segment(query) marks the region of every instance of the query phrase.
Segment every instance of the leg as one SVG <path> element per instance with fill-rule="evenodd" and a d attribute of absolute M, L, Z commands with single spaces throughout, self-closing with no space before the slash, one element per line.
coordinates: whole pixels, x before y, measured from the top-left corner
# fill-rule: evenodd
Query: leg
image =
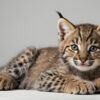
<path fill-rule="evenodd" d="M 90 94 L 94 93 L 96 89 L 95 90 L 95 86 L 92 82 L 84 80 L 83 80 L 73 75 L 67 74 L 69 75 L 59 75 L 59 73 L 50 71 L 46 71 L 48 72 L 42 73 L 41 74 L 39 78 L 35 83 L 33 87 L 35 87 L 33 88 L 39 90 L 43 91 L 56 92 L 68 93 L 72 94 L 70 93 L 75 94 Z"/>
<path fill-rule="evenodd" d="M 98 78 L 93 81 L 96 86 L 97 89 L 96 92 L 100 92 L 100 78 Z"/>
<path fill-rule="evenodd" d="M 29 68 L 30 68 L 32 64 L 34 64 L 37 51 L 36 50 L 34 47 L 29 47 L 31 48 L 28 48 L 21 53 L 10 62 L 7 64 L 7 66 L 2 69 L 0 73 L 0 87 L 1 91 L 3 88 L 4 90 L 13 89 L 17 88 L 17 87 L 20 82 L 24 77 L 27 73 Z"/>

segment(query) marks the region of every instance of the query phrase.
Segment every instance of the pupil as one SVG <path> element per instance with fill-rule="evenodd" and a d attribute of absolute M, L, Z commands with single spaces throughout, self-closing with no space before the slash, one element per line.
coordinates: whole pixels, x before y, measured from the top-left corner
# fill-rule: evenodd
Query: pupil
<path fill-rule="evenodd" d="M 77 48 L 75 45 L 74 48 Z"/>
<path fill-rule="evenodd" d="M 76 47 L 78 46 L 74 44 L 73 46 L 72 44 L 72 49 L 75 50 L 79 49 Z"/>
<path fill-rule="evenodd" d="M 96 48 L 92 47 L 92 51 L 93 50 Z"/>
<path fill-rule="evenodd" d="M 96 51 L 98 49 L 94 46 L 92 46 L 90 50 L 92 51 Z"/>

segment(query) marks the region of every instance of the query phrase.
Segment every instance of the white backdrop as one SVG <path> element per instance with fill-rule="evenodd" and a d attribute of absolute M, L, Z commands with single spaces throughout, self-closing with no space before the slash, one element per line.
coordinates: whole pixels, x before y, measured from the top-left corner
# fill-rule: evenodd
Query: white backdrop
<path fill-rule="evenodd" d="M 39 47 L 58 46 L 57 31 L 56 24 L 57 26 L 58 15 L 56 14 L 56 10 L 61 11 L 64 16 L 75 24 L 84 23 L 89 23 L 100 24 L 100 0 L 0 0 L 0 66 L 4 65 L 6 63 L 13 57 L 23 49 L 27 47 L 28 46 L 33 45 L 39 48 Z M 18 100 L 16 99 L 23 100 L 62 100 L 60 99 L 67 100 L 87 100 L 91 99 L 92 100 L 97 99 L 95 100 L 100 100 L 100 96 L 98 95 L 78 95 L 80 96 L 74 95 L 63 94 L 53 93 L 48 93 L 33 91 L 9 91 L 3 92 L 5 91 L 1 91 L 0 94 L 0 100 Z"/>
<path fill-rule="evenodd" d="M 18 90 L 16 91 L 8 91 L 4 92 L 6 91 L 1 91 L 0 94 L 0 100 L 100 100 L 100 95 L 99 94 L 91 95 L 75 95 L 63 93 L 58 93 L 44 92 L 40 92 L 32 90 Z"/>
<path fill-rule="evenodd" d="M 58 15 L 56 14 L 56 10 L 61 11 L 64 16 L 75 24 L 84 23 L 88 23 L 100 24 L 100 0 L 0 0 L 0 66 L 6 63 L 13 57 L 23 49 L 27 47 L 28 46 L 33 45 L 39 48 L 39 47 L 58 46 L 57 31 L 56 24 L 57 26 Z"/>

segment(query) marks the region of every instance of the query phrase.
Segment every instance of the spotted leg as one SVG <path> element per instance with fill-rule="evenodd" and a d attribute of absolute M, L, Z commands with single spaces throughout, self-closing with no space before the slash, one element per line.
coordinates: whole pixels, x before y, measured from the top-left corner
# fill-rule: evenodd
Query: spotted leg
<path fill-rule="evenodd" d="M 59 73 L 55 72 L 52 71 L 54 70 L 50 71 L 49 71 L 41 73 L 41 74 L 37 81 L 34 83 L 33 88 L 37 90 L 43 91 L 54 92 L 59 92 L 73 94 L 91 94 L 95 93 L 96 90 L 95 85 L 93 82 L 85 80 L 83 80 L 80 78 L 70 74 L 64 75 L 65 74 L 59 75 Z"/>
<path fill-rule="evenodd" d="M 30 47 L 26 49 L 22 52 L 10 62 L 1 70 L 0 75 L 0 90 L 5 90 L 16 89 L 18 86 L 20 82 L 25 76 L 27 74 L 28 70 L 31 66 L 33 64 L 34 64 L 37 52 L 36 48 L 32 47 Z"/>

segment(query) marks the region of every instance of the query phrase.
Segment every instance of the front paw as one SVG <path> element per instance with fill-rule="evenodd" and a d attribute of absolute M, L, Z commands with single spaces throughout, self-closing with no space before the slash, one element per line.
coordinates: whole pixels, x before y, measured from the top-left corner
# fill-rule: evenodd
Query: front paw
<path fill-rule="evenodd" d="M 94 84 L 92 82 L 86 81 L 75 81 L 77 82 L 72 82 L 68 83 L 66 90 L 67 93 L 72 94 L 91 94 L 95 93 L 96 89 Z"/>
<path fill-rule="evenodd" d="M 18 83 L 10 76 L 6 73 L 0 73 L 0 90 L 9 90 L 16 89 L 18 85 Z"/>
<path fill-rule="evenodd" d="M 100 78 L 95 80 L 94 79 L 94 83 L 96 87 L 96 92 L 100 92 Z"/>

